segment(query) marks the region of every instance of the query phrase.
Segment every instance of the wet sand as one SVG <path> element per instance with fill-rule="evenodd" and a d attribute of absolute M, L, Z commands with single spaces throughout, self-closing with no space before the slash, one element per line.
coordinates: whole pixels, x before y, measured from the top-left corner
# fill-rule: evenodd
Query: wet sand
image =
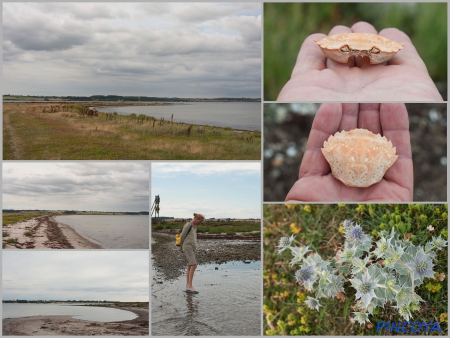
<path fill-rule="evenodd" d="M 261 249 L 260 236 L 251 237 L 247 236 L 227 236 L 215 235 L 207 236 L 198 234 L 197 239 L 198 250 L 197 255 L 198 264 L 214 263 L 221 264 L 231 261 L 257 261 L 261 260 Z M 158 278 L 157 282 L 161 282 L 160 278 L 167 280 L 172 280 L 177 278 L 184 274 L 186 269 L 186 259 L 184 254 L 180 252 L 180 248 L 175 245 L 175 235 L 162 232 L 152 231 L 152 236 L 155 241 L 151 246 L 152 252 L 153 265 L 160 274 Z"/>
<path fill-rule="evenodd" d="M 82 336 L 101 335 L 115 336 L 120 335 L 140 336 L 149 335 L 149 308 L 119 307 L 121 309 L 131 311 L 139 316 L 135 319 L 126 321 L 114 322 L 98 322 L 75 319 L 70 316 L 36 316 L 16 318 L 7 318 L 3 319 L 3 325 L 2 336 L 55 336 L 78 335 Z"/>
<path fill-rule="evenodd" d="M 56 222 L 54 218 L 49 216 L 43 216 L 3 226 L 3 232 L 9 233 L 7 237 L 3 237 L 4 248 L 7 249 L 101 249 L 102 247 L 97 244 L 92 242 L 78 234 L 76 231 L 66 224 Z M 18 239 L 15 243 L 8 243 L 7 241 L 12 238 Z M 31 236 L 23 235 L 27 231 L 31 232 Z"/>

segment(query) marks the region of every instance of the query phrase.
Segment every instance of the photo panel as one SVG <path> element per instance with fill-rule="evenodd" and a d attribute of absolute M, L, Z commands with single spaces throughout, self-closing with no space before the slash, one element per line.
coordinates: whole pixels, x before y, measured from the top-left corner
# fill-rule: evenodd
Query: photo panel
<path fill-rule="evenodd" d="M 432 201 L 447 202 L 447 105 L 443 103 L 369 103 L 325 103 L 321 104 L 305 103 L 264 103 L 264 202 L 299 201 L 346 202 L 360 202 L 377 200 L 389 202 L 416 201 L 427 202 Z"/>
<path fill-rule="evenodd" d="M 448 84 L 446 71 L 448 62 L 447 47 L 447 2 L 429 3 L 425 2 L 411 3 L 383 3 L 375 2 L 353 3 L 321 3 L 301 2 L 285 3 L 269 2 L 264 4 L 264 101 L 301 102 L 347 101 L 393 102 L 432 102 L 447 101 Z"/>
<path fill-rule="evenodd" d="M 4 162 L 2 179 L 3 241 L 3 249 L 149 249 L 149 229 L 150 225 L 149 212 L 149 162 L 41 162 L 32 164 L 20 162 Z"/>
<path fill-rule="evenodd" d="M 264 209 L 264 225 L 263 229 L 264 247 L 263 265 L 264 273 L 264 334 L 277 336 L 288 335 L 326 336 L 387 335 L 447 335 L 448 283 L 448 204 L 265 204 Z"/>
<path fill-rule="evenodd" d="M 152 220 L 151 243 L 152 257 L 151 262 L 152 276 L 151 287 L 152 295 L 151 332 L 152 336 L 198 335 L 203 336 L 261 336 L 261 330 L 261 178 L 261 164 L 256 162 L 239 162 L 203 163 L 183 162 L 172 163 L 164 162 L 152 163 L 151 170 Z"/>

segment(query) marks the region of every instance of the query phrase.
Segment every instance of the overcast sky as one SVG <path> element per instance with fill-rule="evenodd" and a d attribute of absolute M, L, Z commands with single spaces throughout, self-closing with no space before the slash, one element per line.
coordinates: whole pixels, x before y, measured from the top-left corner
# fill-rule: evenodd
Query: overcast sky
<path fill-rule="evenodd" d="M 3 300 L 19 299 L 38 300 L 106 300 L 129 301 L 149 301 L 149 259 L 147 251 L 96 251 L 82 252 L 74 251 L 48 252 L 23 250 L 25 251 L 3 251 L 2 258 Z"/>
<path fill-rule="evenodd" d="M 134 163 L 102 162 L 95 163 L 77 162 L 51 163 L 37 162 L 29 163 L 3 162 L 3 209 L 30 209 L 63 210 L 104 211 L 149 211 L 149 164 Z"/>
<path fill-rule="evenodd" d="M 63 3 L 44 2 L 40 3 L 3 3 L 3 94 L 44 95 L 83 95 L 106 94 L 142 96 L 189 97 L 261 97 L 261 3 Z"/>
<path fill-rule="evenodd" d="M 153 203 L 156 194 L 160 196 L 160 216 L 186 218 L 193 217 L 193 213 L 202 213 L 208 218 L 261 218 L 261 166 L 259 162 L 209 163 L 187 162 L 185 163 L 152 163 L 151 172 L 151 202 Z"/>

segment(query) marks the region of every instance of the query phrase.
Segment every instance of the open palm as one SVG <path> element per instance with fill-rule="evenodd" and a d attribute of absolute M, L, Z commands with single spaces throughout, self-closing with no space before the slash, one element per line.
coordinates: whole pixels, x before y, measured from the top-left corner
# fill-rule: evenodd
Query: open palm
<path fill-rule="evenodd" d="M 368 57 L 350 57 L 347 63 L 343 64 L 326 58 L 314 40 L 325 38 L 325 34 L 314 34 L 309 36 L 302 45 L 291 77 L 278 96 L 278 101 L 401 101 L 439 101 L 443 100 L 430 76 L 424 63 L 406 34 L 395 28 L 390 28 L 380 31 L 379 35 L 404 44 L 403 48 L 391 59 L 385 64 L 371 65 Z M 378 34 L 373 26 L 364 22 L 359 22 L 351 27 L 337 26 L 330 31 L 330 35 L 342 33 L 361 33 Z"/>
<path fill-rule="evenodd" d="M 308 140 L 306 150 L 300 168 L 299 179 L 294 185 L 286 197 L 286 201 L 324 201 L 328 202 L 351 201 L 412 201 L 413 195 L 413 169 L 409 129 L 408 115 L 404 104 L 381 104 L 365 103 L 331 104 L 322 104 L 315 117 Z M 394 164 L 389 168 L 380 182 L 366 188 L 348 187 L 333 177 L 329 165 L 321 151 L 323 144 L 331 135 L 343 130 L 351 130 L 357 128 L 365 128 L 376 134 L 381 134 L 391 141 L 396 150 L 398 157 Z"/>

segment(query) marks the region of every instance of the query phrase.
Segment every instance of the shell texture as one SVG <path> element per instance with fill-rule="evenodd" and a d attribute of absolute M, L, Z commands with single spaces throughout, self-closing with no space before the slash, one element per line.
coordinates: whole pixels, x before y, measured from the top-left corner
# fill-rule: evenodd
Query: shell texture
<path fill-rule="evenodd" d="M 367 187 L 381 181 L 385 173 L 388 169 L 397 159 L 396 150 L 387 139 L 379 134 L 375 134 L 365 129 L 353 129 L 355 130 L 338 132 L 334 135 L 330 136 L 324 143 L 322 150 L 323 154 L 330 165 L 334 177 L 348 186 L 355 187 Z"/>
<path fill-rule="evenodd" d="M 324 54 L 329 58 L 337 62 L 346 63 L 350 56 L 369 57 L 371 64 L 377 64 L 388 61 L 390 59 L 400 50 L 401 50 L 404 44 L 396 42 L 375 34 L 353 33 L 341 33 L 320 39 L 315 41 L 319 46 Z"/>

